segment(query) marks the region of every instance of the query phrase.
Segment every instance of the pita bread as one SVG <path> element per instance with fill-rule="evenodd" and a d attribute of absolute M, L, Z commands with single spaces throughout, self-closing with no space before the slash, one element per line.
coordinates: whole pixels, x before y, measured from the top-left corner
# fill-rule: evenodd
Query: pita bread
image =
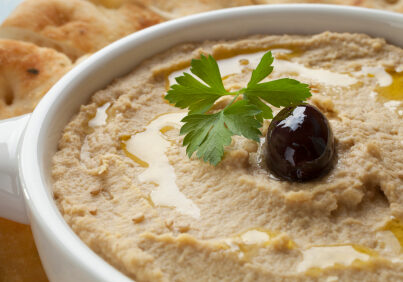
<path fill-rule="evenodd" d="M 258 4 L 275 4 L 298 3 L 312 3 L 344 5 L 355 6 L 370 8 L 385 10 L 396 12 L 403 13 L 403 0 L 257 0 Z"/>
<path fill-rule="evenodd" d="M 177 18 L 188 15 L 207 11 L 240 6 L 264 4 L 279 4 L 302 3 L 310 3 L 331 4 L 357 6 L 387 10 L 397 12 L 403 12 L 403 0 L 232 0 L 167 0 L 88 0 L 94 3 L 108 7 L 119 7 L 125 3 L 137 3 L 158 14 L 166 20 Z"/>
<path fill-rule="evenodd" d="M 54 49 L 60 52 L 65 54 L 74 61 L 85 54 L 84 52 L 71 46 L 62 43 L 45 37 L 39 34 L 32 31 L 17 27 L 0 27 L 0 39 L 9 39 L 30 42 L 42 47 L 46 47 Z"/>
<path fill-rule="evenodd" d="M 354 5 L 363 7 L 379 9 L 387 10 L 396 12 L 403 13 L 403 0 L 354 0 Z"/>
<path fill-rule="evenodd" d="M 188 15 L 212 10 L 216 10 L 226 8 L 242 6 L 258 4 L 256 0 L 167 0 L 125 0 L 128 1 L 133 1 L 141 4 L 153 11 L 157 13 L 166 19 L 172 19 L 177 18 Z"/>
<path fill-rule="evenodd" d="M 88 0 L 91 2 L 97 5 L 100 5 L 109 8 L 118 8 L 124 4 L 122 3 L 126 3 L 128 1 L 126 0 Z"/>
<path fill-rule="evenodd" d="M 125 3 L 116 9 L 111 9 L 82 0 L 26 0 L 2 23 L 2 28 L 14 28 L 18 33 L 13 39 L 24 39 L 43 46 L 51 47 L 56 44 L 55 49 L 64 52 L 74 60 L 78 57 L 86 53 L 93 53 L 114 41 L 131 33 L 160 22 L 162 18 L 153 12 L 150 11 L 133 3 Z"/>
<path fill-rule="evenodd" d="M 16 116 L 31 112 L 39 101 L 57 80 L 61 78 L 72 66 L 71 60 L 67 56 L 52 49 L 48 48 L 39 47 L 33 44 L 19 41 L 2 39 L 0 42 L 0 119 Z"/>

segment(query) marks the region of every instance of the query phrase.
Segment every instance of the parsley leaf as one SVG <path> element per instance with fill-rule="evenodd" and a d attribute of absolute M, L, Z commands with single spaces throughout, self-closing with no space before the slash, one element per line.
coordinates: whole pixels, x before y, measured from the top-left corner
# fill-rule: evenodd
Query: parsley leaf
<path fill-rule="evenodd" d="M 307 98 L 311 96 L 308 84 L 303 84 L 296 80 L 287 78 L 282 78 L 284 79 L 280 79 L 262 83 L 253 85 L 247 87 L 245 91 L 248 97 L 258 97 L 262 99 L 268 103 L 276 107 L 289 106 L 293 104 L 300 103 Z"/>
<path fill-rule="evenodd" d="M 268 103 L 275 107 L 288 106 L 300 103 L 311 96 L 309 86 L 293 79 L 284 78 L 261 83 L 273 70 L 272 64 L 274 59 L 270 51 L 264 55 L 256 68 L 252 73 L 251 78 L 246 87 L 234 92 L 229 92 L 225 90 L 217 62 L 211 55 L 207 57 L 202 55 L 199 60 L 192 60 L 190 70 L 200 81 L 187 72 L 176 78 L 177 84 L 172 85 L 165 98 L 177 107 L 190 109 L 188 115 L 182 119 L 183 125 L 180 131 L 180 135 L 185 135 L 183 145 L 187 147 L 186 151 L 189 158 L 195 153 L 198 158 L 215 165 L 220 162 L 224 154 L 224 147 L 230 144 L 233 135 L 239 135 L 258 142 L 261 135 L 260 129 L 262 125 L 263 119 L 273 119 L 273 112 Z M 216 100 L 227 95 L 235 96 L 232 100 L 224 109 L 214 113 L 208 113 L 212 108 Z M 242 100 L 236 99 L 242 94 Z"/>
<path fill-rule="evenodd" d="M 193 59 L 191 63 L 191 72 L 197 76 L 213 89 L 216 91 L 225 95 L 228 94 L 224 87 L 219 69 L 218 65 L 215 59 L 210 55 L 207 57 L 201 54 L 200 60 Z"/>
<path fill-rule="evenodd" d="M 197 149 L 197 157 L 201 158 L 205 161 L 215 165 L 221 160 L 224 153 L 224 146 L 230 145 L 232 135 L 242 135 L 253 140 L 258 141 L 261 134 L 259 128 L 263 125 L 253 117 L 261 111 L 244 100 L 240 100 L 228 106 L 223 110 L 214 114 L 190 114 L 181 120 L 185 123 L 181 129 L 180 134 L 186 134 L 182 145 L 187 146 L 186 152 L 190 158 Z"/>
<path fill-rule="evenodd" d="M 185 138 L 183 144 L 185 147 L 187 144 L 187 153 L 190 158 L 197 149 L 197 157 L 202 159 L 206 162 L 209 162 L 214 165 L 218 164 L 224 153 L 224 146 L 229 145 L 231 141 L 232 132 L 225 126 L 224 119 L 224 112 L 221 111 L 215 114 L 207 115 L 189 115 L 182 120 L 190 128 L 194 128 L 187 132 L 181 129 L 181 134 L 189 133 Z"/>
<path fill-rule="evenodd" d="M 274 59 L 271 52 L 266 52 L 268 53 L 264 54 L 256 69 L 254 70 L 253 70 L 251 78 L 247 86 L 248 88 L 256 84 L 268 76 L 273 70 L 273 66 L 270 65 L 273 63 Z"/>
<path fill-rule="evenodd" d="M 259 97 L 251 95 L 251 96 L 244 94 L 244 99 L 248 101 L 252 104 L 254 105 L 261 110 L 261 113 L 255 116 L 261 123 L 263 120 L 264 119 L 271 119 L 273 118 L 273 114 L 272 110 L 268 105 L 261 101 Z"/>
<path fill-rule="evenodd" d="M 261 112 L 257 107 L 249 103 L 245 100 L 240 100 L 227 107 L 224 111 L 225 123 L 229 130 L 235 135 L 243 136 L 249 139 L 259 142 L 259 137 L 262 135 L 259 129 L 262 125 L 261 122 L 255 119 L 255 116 Z"/>
<path fill-rule="evenodd" d="M 190 114 L 199 113 L 201 114 L 207 112 L 212 106 L 216 100 L 225 95 L 229 95 L 229 92 L 225 91 L 217 63 L 212 56 L 206 57 L 202 55 L 200 60 L 192 60 L 191 65 L 191 72 L 207 84 L 207 86 L 188 73 L 185 73 L 181 76 L 175 78 L 177 84 L 171 86 L 171 88 L 165 97 L 169 102 L 182 109 L 189 108 Z"/>

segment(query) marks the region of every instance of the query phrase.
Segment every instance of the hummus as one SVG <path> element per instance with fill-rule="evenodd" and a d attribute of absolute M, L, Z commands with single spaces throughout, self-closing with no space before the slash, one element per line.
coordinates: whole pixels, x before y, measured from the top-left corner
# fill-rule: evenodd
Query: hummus
<path fill-rule="evenodd" d="M 383 39 L 371 38 L 362 34 L 341 34 L 327 32 L 311 36 L 254 36 L 238 40 L 183 44 L 147 60 L 131 73 L 94 94 L 89 104 L 84 106 L 65 128 L 53 161 L 54 197 L 61 212 L 70 226 L 89 247 L 122 272 L 138 281 L 329 281 L 346 280 L 369 281 L 403 281 L 403 108 L 401 104 L 403 87 L 403 49 L 385 43 Z M 324 177 L 305 183 L 279 181 L 270 175 L 264 165 L 264 146 L 240 137 L 234 137 L 231 145 L 226 147 L 223 161 L 216 168 L 195 158 L 188 159 L 182 144 L 183 136 L 179 136 L 180 120 L 186 114 L 166 102 L 163 97 L 169 84 L 189 66 L 189 61 L 203 53 L 213 54 L 218 60 L 226 89 L 235 90 L 245 86 L 264 51 L 271 49 L 275 56 L 274 71 L 267 79 L 290 77 L 310 84 L 313 95 L 308 102 L 316 105 L 328 118 L 335 136 L 338 159 L 334 168 Z M 223 107 L 228 101 L 217 101 L 216 108 Z M 265 133 L 269 124 L 268 120 L 261 129 Z"/>

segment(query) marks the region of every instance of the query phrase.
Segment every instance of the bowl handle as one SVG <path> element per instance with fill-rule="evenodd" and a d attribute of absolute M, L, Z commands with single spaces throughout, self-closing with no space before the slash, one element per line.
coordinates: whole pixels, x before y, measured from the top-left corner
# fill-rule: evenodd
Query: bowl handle
<path fill-rule="evenodd" d="M 15 221 L 22 223 L 28 224 L 29 222 L 26 211 L 24 199 L 19 179 L 18 158 L 18 154 L 23 134 L 31 114 L 26 114 L 18 117 L 2 120 L 0 122 L 0 217 Z"/>

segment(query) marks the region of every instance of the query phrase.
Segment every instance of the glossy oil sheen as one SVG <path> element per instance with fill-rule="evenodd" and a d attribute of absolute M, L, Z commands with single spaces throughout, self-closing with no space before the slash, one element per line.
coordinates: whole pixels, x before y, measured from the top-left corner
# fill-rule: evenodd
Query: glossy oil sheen
<path fill-rule="evenodd" d="M 277 176 L 284 179 L 294 181 L 304 181 L 312 179 L 322 175 L 332 166 L 334 155 L 334 138 L 329 124 L 325 116 L 316 107 L 306 104 L 295 106 L 285 108 L 279 112 L 270 124 L 267 135 L 267 141 L 268 147 L 266 161 L 269 169 Z"/>
<path fill-rule="evenodd" d="M 390 75 L 392 79 L 390 83 L 385 86 L 381 87 L 380 86 L 377 90 L 380 95 L 381 96 L 389 100 L 403 100 L 403 72 L 392 72 Z"/>

